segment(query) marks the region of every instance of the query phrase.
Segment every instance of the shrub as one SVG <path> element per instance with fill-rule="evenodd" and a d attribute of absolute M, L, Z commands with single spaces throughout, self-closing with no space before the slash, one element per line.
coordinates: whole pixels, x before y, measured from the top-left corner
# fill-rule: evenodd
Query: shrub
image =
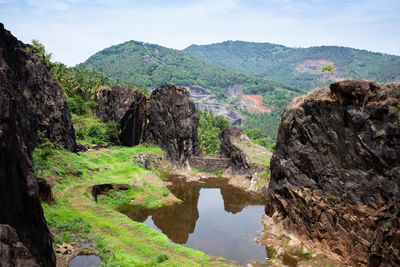
<path fill-rule="evenodd" d="M 158 256 L 157 257 L 157 263 L 161 263 L 167 260 L 168 260 L 168 256 L 166 254 L 162 254 Z"/>
<path fill-rule="evenodd" d="M 82 97 L 78 96 L 74 96 L 76 97 L 68 97 L 67 100 L 69 106 L 71 111 L 72 112 L 78 115 L 81 115 L 85 113 L 85 102 Z"/>
<path fill-rule="evenodd" d="M 116 122 L 112 121 L 110 121 L 106 124 L 105 131 L 105 135 L 108 142 L 114 142 L 118 140 L 117 131 L 117 127 Z"/>

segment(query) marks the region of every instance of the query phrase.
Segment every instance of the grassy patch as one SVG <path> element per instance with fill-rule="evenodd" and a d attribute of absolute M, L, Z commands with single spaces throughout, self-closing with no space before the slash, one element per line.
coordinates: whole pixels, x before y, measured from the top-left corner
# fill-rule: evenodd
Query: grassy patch
<path fill-rule="evenodd" d="M 55 243 L 69 243 L 80 238 L 90 240 L 104 260 L 106 266 L 228 266 L 227 261 L 220 259 L 213 259 L 201 252 L 170 243 L 167 237 L 146 225 L 133 221 L 123 214 L 116 211 L 115 207 L 134 201 L 136 205 L 140 205 L 144 207 L 158 207 L 174 201 L 174 197 L 163 184 L 159 176 L 161 171 L 148 171 L 132 160 L 135 155 L 145 153 L 159 156 L 163 154 L 162 149 L 152 146 L 141 145 L 136 147 L 114 147 L 74 154 L 61 149 L 55 150 L 47 157 L 45 166 L 40 173 L 40 177 L 49 181 L 52 186 L 55 199 L 53 204 L 43 204 L 44 213 L 49 225 Z M 98 202 L 93 201 L 89 188 L 94 185 L 106 183 L 121 184 L 129 184 L 131 189 L 118 191 L 109 191 L 107 195 L 98 195 Z"/>

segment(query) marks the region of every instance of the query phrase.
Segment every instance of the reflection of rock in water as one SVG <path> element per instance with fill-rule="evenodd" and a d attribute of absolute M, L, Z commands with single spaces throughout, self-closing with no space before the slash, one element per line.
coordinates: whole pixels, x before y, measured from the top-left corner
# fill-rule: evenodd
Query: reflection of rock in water
<path fill-rule="evenodd" d="M 234 214 L 242 211 L 245 206 L 250 205 L 259 205 L 263 203 L 262 198 L 256 198 L 240 189 L 228 185 L 226 179 L 217 178 L 199 182 L 191 182 L 179 175 L 172 174 L 166 175 L 165 180 L 171 183 L 168 187 L 171 192 L 178 198 L 184 202 L 170 206 L 166 206 L 156 209 L 148 209 L 140 207 L 127 205 L 119 207 L 118 210 L 125 214 L 133 220 L 140 222 L 145 222 L 151 215 L 155 226 L 163 232 L 172 242 L 180 244 L 185 244 L 189 238 L 189 234 L 193 233 L 195 229 L 196 223 L 199 217 L 199 212 L 197 207 L 201 188 L 221 188 L 221 192 L 224 202 L 225 211 L 230 212 Z"/>
<path fill-rule="evenodd" d="M 132 206 L 128 205 L 119 207 L 118 210 L 126 215 L 133 220 L 140 222 L 145 222 L 148 217 L 151 216 L 154 223 L 169 239 L 178 244 L 185 244 L 189 238 L 189 234 L 194 232 L 196 222 L 199 217 L 197 206 L 200 193 L 200 186 L 193 183 L 191 185 L 178 177 L 174 181 L 174 185 L 169 187 L 170 190 L 175 196 L 184 201 L 184 202 L 170 206 L 162 207 L 158 209 L 148 209 L 136 206 Z"/>
<path fill-rule="evenodd" d="M 174 242 L 180 244 L 185 244 L 189 238 L 189 234 L 194 232 L 196 222 L 199 217 L 197 206 L 198 197 L 192 202 L 186 201 L 181 204 L 178 204 L 171 206 L 159 209 L 154 212 L 152 218 L 155 225 Z"/>
<path fill-rule="evenodd" d="M 244 191 L 239 188 L 237 188 L 229 186 L 226 186 L 221 188 L 221 193 L 224 203 L 224 207 L 225 211 L 230 212 L 233 214 L 240 212 L 244 209 L 243 208 L 249 205 L 258 205 L 262 204 L 263 199 L 253 197 L 252 195 Z"/>

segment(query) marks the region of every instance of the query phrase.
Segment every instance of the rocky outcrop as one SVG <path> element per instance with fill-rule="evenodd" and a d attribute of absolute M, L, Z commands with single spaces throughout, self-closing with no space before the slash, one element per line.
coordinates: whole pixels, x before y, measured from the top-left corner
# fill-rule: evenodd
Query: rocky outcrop
<path fill-rule="evenodd" d="M 0 24 L 0 180 L 0 229 L 2 236 L 0 241 L 5 252 L 0 254 L 0 259 L 5 261 L 12 260 L 14 264 L 20 263 L 25 266 L 55 266 L 56 262 L 50 236 L 39 199 L 38 185 L 33 170 L 30 159 L 31 152 L 40 142 L 38 131 L 47 131 L 47 136 L 53 143 L 58 144 L 72 151 L 76 150 L 75 136 L 68 107 L 64 99 L 62 90 L 54 80 L 49 69 L 42 59 L 33 53 L 34 48 L 23 44 L 14 37 Z M 5 262 L 4 266 L 8 266 Z"/>
<path fill-rule="evenodd" d="M 21 243 L 14 228 L 7 225 L 0 224 L 0 266 L 15 266 L 34 267 L 38 267 L 40 266 L 33 257 L 29 251 L 23 243 Z"/>
<path fill-rule="evenodd" d="M 203 110 L 208 110 L 212 111 L 215 115 L 222 116 L 228 119 L 231 125 L 240 125 L 244 119 L 244 117 L 241 113 L 237 111 L 232 109 L 229 105 L 221 100 L 214 94 L 210 91 L 206 89 L 199 86 L 190 86 L 188 91 L 190 99 L 195 103 L 196 108 Z M 232 90 L 236 89 L 241 88 L 241 86 L 232 86 Z"/>
<path fill-rule="evenodd" d="M 145 95 L 138 91 L 132 89 L 116 86 L 111 89 L 104 87 L 98 90 L 99 102 L 99 106 L 97 110 L 97 116 L 104 122 L 115 121 L 117 124 L 119 139 L 122 144 L 126 146 L 131 146 L 138 145 L 143 139 L 147 121 L 146 118 L 145 110 L 147 103 L 147 99 Z"/>
<path fill-rule="evenodd" d="M 199 118 L 193 102 L 189 100 L 187 89 L 184 87 L 168 84 L 154 90 L 151 95 L 149 102 L 146 108 L 146 113 L 148 122 L 146 130 L 145 139 L 148 142 L 159 146 L 165 150 L 172 161 L 182 164 L 186 164 L 189 158 L 193 155 L 200 155 L 201 153 L 197 132 Z"/>
<path fill-rule="evenodd" d="M 121 143 L 126 146 L 133 146 L 137 145 L 144 139 L 147 123 L 146 109 L 147 105 L 147 99 L 145 95 L 137 91 L 135 91 L 134 99 L 132 103 L 129 108 L 121 119 L 118 133 Z"/>
<path fill-rule="evenodd" d="M 235 167 L 236 169 L 241 170 L 250 170 L 251 166 L 250 160 L 246 154 L 236 146 L 234 144 L 234 139 L 238 140 L 242 140 L 251 141 L 240 128 L 234 126 L 229 128 L 228 128 L 222 133 L 221 137 L 221 141 L 220 154 L 226 157 L 231 159 L 231 165 Z"/>
<path fill-rule="evenodd" d="M 331 84 L 330 90 L 319 89 L 306 96 L 296 99 L 284 112 L 280 126 L 275 150 L 271 163 L 271 180 L 268 187 L 264 188 L 264 193 L 267 197 L 266 212 L 270 219 L 296 235 L 307 244 L 316 248 L 327 251 L 347 263 L 374 266 L 400 266 L 400 189 L 400 84 L 389 84 L 383 85 L 366 81 L 345 81 Z"/>
<path fill-rule="evenodd" d="M 33 151 L 36 146 L 41 143 L 38 133 L 38 131 L 46 132 L 46 135 L 52 143 L 59 145 L 71 151 L 76 151 L 76 143 L 75 134 L 69 109 L 64 97 L 63 91 L 53 77 L 49 68 L 39 56 L 34 53 L 35 48 L 24 44 L 16 39 L 10 32 L 5 30 L 3 25 L 0 23 L 0 76 L 1 74 L 0 86 L 2 90 L 6 90 L 10 98 L 16 105 L 16 109 L 10 112 L 15 113 L 15 118 L 18 122 L 18 134 L 23 139 L 29 153 Z"/>

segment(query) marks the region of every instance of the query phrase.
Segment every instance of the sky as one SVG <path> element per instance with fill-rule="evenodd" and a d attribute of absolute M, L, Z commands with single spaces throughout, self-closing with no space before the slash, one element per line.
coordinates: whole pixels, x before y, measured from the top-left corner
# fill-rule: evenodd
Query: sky
<path fill-rule="evenodd" d="M 53 60 L 59 61 L 70 66 L 81 63 L 95 53 L 107 47 L 131 40 L 154 43 L 171 48 L 182 49 L 192 44 L 208 44 L 231 40 L 239 40 L 255 42 L 266 42 L 280 44 L 292 47 L 306 47 L 324 45 L 338 45 L 397 55 L 400 55 L 400 0 L 218 0 L 130 0 L 7 0 L 0 0 L 0 22 L 19 39 L 29 44 L 35 38 L 45 45 L 47 51 L 53 53 Z"/>

